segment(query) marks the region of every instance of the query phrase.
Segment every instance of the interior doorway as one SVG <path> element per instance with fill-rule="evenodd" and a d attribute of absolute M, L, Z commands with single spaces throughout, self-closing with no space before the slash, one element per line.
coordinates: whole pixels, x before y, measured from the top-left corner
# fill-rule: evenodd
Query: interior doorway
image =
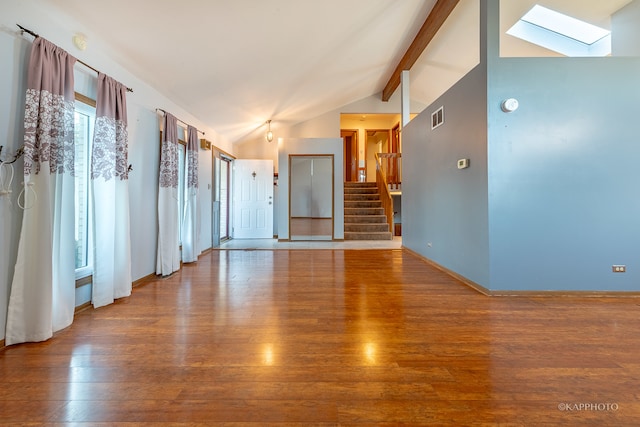
<path fill-rule="evenodd" d="M 400 138 L 400 124 L 398 123 L 396 124 L 395 124 L 391 131 L 391 142 L 392 140 L 391 149 L 391 153 L 401 153 Z"/>
<path fill-rule="evenodd" d="M 358 130 L 346 129 L 341 129 L 341 136 L 344 142 L 344 182 L 356 182 L 359 180 L 358 171 Z"/>
<path fill-rule="evenodd" d="M 289 197 L 290 215 L 289 220 L 290 240 L 333 240 L 334 198 L 333 190 L 334 186 L 334 155 L 289 155 Z"/>
<path fill-rule="evenodd" d="M 389 153 L 391 142 L 391 129 L 365 129 L 366 140 L 365 142 L 366 164 L 366 182 L 376 182 L 376 166 L 375 153 Z"/>

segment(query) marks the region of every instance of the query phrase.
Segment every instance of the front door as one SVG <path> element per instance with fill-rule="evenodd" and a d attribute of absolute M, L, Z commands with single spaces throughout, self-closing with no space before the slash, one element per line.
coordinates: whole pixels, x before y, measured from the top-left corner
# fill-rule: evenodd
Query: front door
<path fill-rule="evenodd" d="M 233 189 L 234 198 L 233 217 L 233 237 L 237 239 L 264 238 L 273 238 L 273 160 L 241 160 L 235 159 L 233 163 L 233 178 L 234 182 Z"/>

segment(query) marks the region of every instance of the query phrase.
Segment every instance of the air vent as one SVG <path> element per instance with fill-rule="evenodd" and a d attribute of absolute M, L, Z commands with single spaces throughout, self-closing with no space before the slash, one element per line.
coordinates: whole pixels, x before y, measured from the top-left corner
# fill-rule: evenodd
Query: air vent
<path fill-rule="evenodd" d="M 440 126 L 444 123 L 444 108 L 442 105 L 439 109 L 432 113 L 431 117 L 432 129 L 432 130 L 435 129 Z"/>

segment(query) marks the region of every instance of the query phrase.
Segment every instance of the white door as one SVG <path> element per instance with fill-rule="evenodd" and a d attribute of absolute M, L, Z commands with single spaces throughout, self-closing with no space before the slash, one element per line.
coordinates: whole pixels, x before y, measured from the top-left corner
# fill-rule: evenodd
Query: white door
<path fill-rule="evenodd" d="M 237 239 L 264 238 L 273 238 L 273 160 L 241 160 L 235 159 L 233 163 L 233 192 L 234 196 L 233 203 L 233 237 Z"/>

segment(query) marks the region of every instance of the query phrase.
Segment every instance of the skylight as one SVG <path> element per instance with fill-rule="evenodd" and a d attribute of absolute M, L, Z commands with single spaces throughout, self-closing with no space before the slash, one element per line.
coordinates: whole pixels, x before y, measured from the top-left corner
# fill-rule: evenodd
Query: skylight
<path fill-rule="evenodd" d="M 611 42 L 610 31 L 541 6 L 537 4 L 528 12 L 512 27 L 506 32 L 508 34 L 557 52 L 567 56 L 608 56 L 611 52 Z"/>

